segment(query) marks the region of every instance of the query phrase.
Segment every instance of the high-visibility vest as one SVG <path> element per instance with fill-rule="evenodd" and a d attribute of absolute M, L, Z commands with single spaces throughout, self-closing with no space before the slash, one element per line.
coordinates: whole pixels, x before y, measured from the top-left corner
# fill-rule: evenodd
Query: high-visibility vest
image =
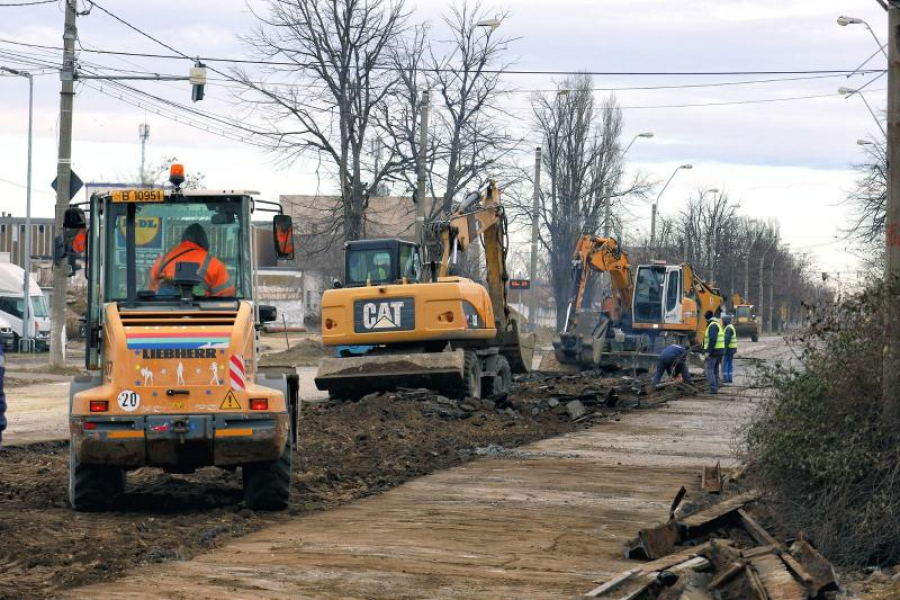
<path fill-rule="evenodd" d="M 223 263 L 206 250 L 191 242 L 182 242 L 167 254 L 158 258 L 152 267 L 149 288 L 156 292 L 162 283 L 170 285 L 175 273 L 175 265 L 180 262 L 194 262 L 200 265 L 198 274 L 209 296 L 234 296 L 235 288 L 229 277 L 227 269 Z"/>
<path fill-rule="evenodd" d="M 720 329 L 716 339 L 714 350 L 724 350 L 725 348 L 724 334 L 720 325 L 715 319 L 709 321 L 704 335 L 703 348 L 708 350 L 710 333 L 710 329 L 714 324 Z"/>
<path fill-rule="evenodd" d="M 727 348 L 736 350 L 738 346 L 737 341 L 737 337 L 736 330 L 733 324 L 730 324 L 725 327 L 726 334 L 730 329 L 731 334 Z"/>

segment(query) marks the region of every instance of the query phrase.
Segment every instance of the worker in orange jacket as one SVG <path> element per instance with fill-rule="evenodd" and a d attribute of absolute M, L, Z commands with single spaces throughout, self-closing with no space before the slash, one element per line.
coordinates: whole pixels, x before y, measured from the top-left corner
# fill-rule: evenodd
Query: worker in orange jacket
<path fill-rule="evenodd" d="M 157 292 L 160 286 L 173 286 L 176 264 L 180 262 L 193 262 L 200 265 L 198 274 L 206 290 L 206 295 L 216 297 L 230 297 L 235 295 L 236 289 L 229 276 L 228 271 L 224 263 L 209 252 L 209 242 L 205 231 L 201 225 L 194 223 L 187 228 L 182 235 L 182 242 L 165 255 L 158 258 L 152 266 L 149 289 Z"/>

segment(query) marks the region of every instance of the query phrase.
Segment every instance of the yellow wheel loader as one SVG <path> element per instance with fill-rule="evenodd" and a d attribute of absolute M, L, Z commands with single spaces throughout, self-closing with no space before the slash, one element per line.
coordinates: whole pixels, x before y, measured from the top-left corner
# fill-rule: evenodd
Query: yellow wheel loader
<path fill-rule="evenodd" d="M 732 302 L 734 313 L 734 323 L 735 330 L 739 338 L 750 338 L 753 343 L 758 342 L 760 331 L 760 325 L 759 320 L 756 314 L 755 305 L 751 304 L 743 298 L 741 294 L 735 293 L 732 297 Z"/>
<path fill-rule="evenodd" d="M 260 370 L 257 346 L 261 324 L 275 320 L 275 308 L 257 303 L 252 216 L 262 211 L 274 212 L 273 237 L 278 258 L 289 258 L 293 252 L 291 221 L 276 204 L 253 199 L 251 191 L 180 191 L 184 168 L 173 164 L 171 192 L 158 189 L 117 190 L 68 207 L 56 260 L 75 257 L 72 240 L 87 238 L 85 261 L 88 283 L 86 321 L 86 368 L 93 374 L 72 380 L 69 397 L 70 455 L 69 501 L 75 510 L 105 510 L 124 489 L 126 471 L 150 465 L 175 473 L 189 473 L 205 465 L 242 470 L 245 504 L 252 509 L 284 509 L 288 504 L 299 407 L 297 374 L 293 369 Z"/>
<path fill-rule="evenodd" d="M 324 345 L 337 348 L 362 347 L 363 353 L 322 359 L 315 380 L 317 387 L 338 399 L 357 398 L 369 392 L 391 390 L 400 387 L 426 387 L 457 398 L 499 396 L 509 393 L 512 374 L 530 371 L 534 347 L 533 335 L 523 334 L 519 317 L 507 304 L 507 225 L 497 186 L 492 180 L 480 191 L 471 193 L 445 218 L 430 224 L 431 234 L 440 241 L 442 251 L 440 268 L 433 261 L 426 277 L 418 245 L 396 239 L 351 241 L 345 245 L 345 279 L 338 288 L 325 291 L 322 300 L 322 337 Z M 479 236 L 483 242 L 486 265 L 486 286 L 467 278 L 450 275 L 451 263 Z"/>

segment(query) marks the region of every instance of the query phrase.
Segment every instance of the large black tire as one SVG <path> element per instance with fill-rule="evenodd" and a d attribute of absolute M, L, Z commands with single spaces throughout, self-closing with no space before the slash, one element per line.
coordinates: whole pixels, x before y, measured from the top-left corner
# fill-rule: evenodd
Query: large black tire
<path fill-rule="evenodd" d="M 264 510 L 273 511 L 286 509 L 289 503 L 292 475 L 293 445 L 289 439 L 281 456 L 277 460 L 268 462 L 247 464 L 242 467 L 244 499 L 246 507 L 252 510 Z"/>
<path fill-rule="evenodd" d="M 490 397 L 505 397 L 509 395 L 512 383 L 512 375 L 511 368 L 507 359 L 500 355 L 497 359 L 497 375 L 490 379 Z"/>
<path fill-rule="evenodd" d="M 83 465 L 78 461 L 72 448 L 70 446 L 69 495 L 69 503 L 75 511 L 99 511 L 108 510 L 116 497 L 124 491 L 125 483 L 125 471 L 121 468 L 102 465 Z"/>
<path fill-rule="evenodd" d="M 757 343 L 758 341 L 758 335 L 754 333 L 754 334 L 751 335 L 751 339 L 753 343 Z"/>
<path fill-rule="evenodd" d="M 464 353 L 463 378 L 462 384 L 457 392 L 457 396 L 461 399 L 468 397 L 482 398 L 482 371 L 481 360 L 474 351 L 466 350 Z"/>

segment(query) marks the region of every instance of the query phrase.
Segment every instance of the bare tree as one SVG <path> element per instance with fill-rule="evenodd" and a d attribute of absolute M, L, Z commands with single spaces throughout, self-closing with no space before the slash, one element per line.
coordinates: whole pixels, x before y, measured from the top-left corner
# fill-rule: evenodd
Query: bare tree
<path fill-rule="evenodd" d="M 887 164 L 886 143 L 884 139 L 872 139 L 862 146 L 865 153 L 865 160 L 853 166 L 857 174 L 855 186 L 848 195 L 847 200 L 853 209 L 853 219 L 845 232 L 865 247 L 858 254 L 869 262 L 881 264 L 883 259 L 887 188 Z"/>
<path fill-rule="evenodd" d="M 584 232 L 594 232 L 602 225 L 605 203 L 609 197 L 645 193 L 648 186 L 639 176 L 629 185 L 623 187 L 620 142 L 623 120 L 614 96 L 610 95 L 598 109 L 595 103 L 590 76 L 574 76 L 557 83 L 558 91 L 550 95 L 536 94 L 531 100 L 535 126 L 542 139 L 542 154 L 546 185 L 542 190 L 538 217 L 540 221 L 541 245 L 547 252 L 553 296 L 557 306 L 557 325 L 562 328 L 571 284 L 570 261 L 578 237 Z M 530 202 L 523 198 L 516 208 L 523 220 L 531 221 Z"/>
<path fill-rule="evenodd" d="M 325 214 L 322 222 L 330 227 L 332 237 L 353 240 L 363 236 L 366 202 L 369 195 L 391 173 L 402 167 L 404 161 L 390 152 L 382 161 L 379 153 L 369 153 L 376 123 L 376 111 L 398 84 L 399 78 L 391 63 L 392 52 L 399 36 L 405 32 L 407 15 L 404 9 L 404 0 L 267 0 L 267 15 L 256 15 L 261 22 L 247 41 L 263 59 L 288 62 L 289 66 L 268 66 L 269 82 L 260 82 L 245 71 L 235 70 L 235 78 L 245 87 L 240 98 L 256 117 L 264 119 L 269 127 L 259 132 L 271 149 L 288 161 L 304 156 L 323 156 L 336 171 L 341 201 L 335 210 L 327 206 L 323 210 L 332 212 L 330 220 Z"/>

